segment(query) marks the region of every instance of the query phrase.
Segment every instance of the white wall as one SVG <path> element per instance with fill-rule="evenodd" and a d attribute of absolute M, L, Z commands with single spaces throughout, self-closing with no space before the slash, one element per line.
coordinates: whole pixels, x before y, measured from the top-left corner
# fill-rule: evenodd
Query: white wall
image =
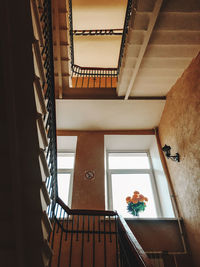
<path fill-rule="evenodd" d="M 77 140 L 77 136 L 57 136 L 57 148 L 58 152 L 72 151 L 76 151 Z"/>
<path fill-rule="evenodd" d="M 154 173 L 157 185 L 158 193 L 161 201 L 161 206 L 163 213 L 163 217 L 174 217 L 174 214 L 171 202 L 171 200 L 168 188 L 168 184 L 164 173 L 159 155 L 159 151 L 158 150 L 156 141 L 155 136 L 149 149 L 153 167 L 154 171 Z"/>
<path fill-rule="evenodd" d="M 131 150 L 149 150 L 150 146 L 154 139 L 154 136 L 152 135 L 105 135 L 105 146 L 107 150 Z"/>

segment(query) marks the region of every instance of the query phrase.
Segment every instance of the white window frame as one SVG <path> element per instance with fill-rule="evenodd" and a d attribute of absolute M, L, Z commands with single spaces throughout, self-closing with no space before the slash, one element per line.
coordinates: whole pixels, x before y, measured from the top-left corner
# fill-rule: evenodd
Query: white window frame
<path fill-rule="evenodd" d="M 73 183 L 74 173 L 74 165 L 73 167 L 73 168 L 57 168 L 57 173 L 60 174 L 70 174 L 69 188 L 68 199 L 68 203 L 65 204 L 70 207 L 71 207 L 72 199 Z M 58 151 L 57 153 L 57 157 L 62 156 L 66 157 L 69 156 L 73 155 L 74 157 L 74 164 L 75 166 L 75 151 L 67 150 L 63 151 L 62 149 L 62 151 Z"/>
<path fill-rule="evenodd" d="M 109 210 L 113 210 L 113 202 L 112 183 L 111 178 L 112 174 L 149 174 L 150 178 L 150 181 L 153 194 L 157 217 L 163 217 L 163 213 L 162 210 L 158 191 L 155 177 L 152 165 L 151 157 L 149 151 L 147 150 L 132 150 L 128 151 L 118 150 L 107 150 L 106 153 L 106 161 L 107 185 L 106 183 L 107 189 L 107 202 L 108 208 Z M 109 169 L 109 164 L 108 160 L 109 154 L 124 154 L 126 153 L 131 153 L 129 154 L 140 153 L 146 153 L 148 157 L 150 169 Z"/>

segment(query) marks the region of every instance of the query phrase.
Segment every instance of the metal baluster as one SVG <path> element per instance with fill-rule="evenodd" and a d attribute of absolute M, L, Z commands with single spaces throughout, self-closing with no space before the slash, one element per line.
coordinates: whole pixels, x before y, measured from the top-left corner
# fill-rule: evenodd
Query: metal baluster
<path fill-rule="evenodd" d="M 93 216 L 93 267 L 95 267 L 95 216 Z"/>
<path fill-rule="evenodd" d="M 83 263 L 84 249 L 84 224 L 85 216 L 83 215 L 82 230 L 82 242 L 81 257 L 81 267 L 83 267 Z"/>
<path fill-rule="evenodd" d="M 158 254 L 158 267 L 161 267 L 162 266 L 161 261 L 161 254 Z"/>
<path fill-rule="evenodd" d="M 67 236 L 68 230 L 69 218 L 69 214 L 67 214 L 66 225 L 66 232 L 65 239 L 67 242 Z"/>
<path fill-rule="evenodd" d="M 117 217 L 116 216 L 114 217 L 115 221 L 115 231 L 116 239 L 115 237 L 116 241 L 116 262 L 117 260 L 116 264 L 117 262 L 117 267 L 119 267 L 119 260 L 118 255 L 119 257 L 118 251 L 119 253 L 118 240 L 118 228 L 117 221 Z"/>
<path fill-rule="evenodd" d="M 72 215 L 72 220 L 71 235 L 70 247 L 70 251 L 69 254 L 70 252 L 69 259 L 69 267 L 71 267 L 72 257 L 72 253 L 73 239 L 73 231 L 74 219 L 74 215 Z"/>
<path fill-rule="evenodd" d="M 75 87 L 77 87 L 78 81 L 78 74 L 76 74 L 76 78 Z"/>
<path fill-rule="evenodd" d="M 56 222 L 55 218 L 57 217 L 58 205 L 59 204 L 56 204 L 54 216 L 53 221 L 54 221 L 52 235 L 51 244 L 51 248 L 53 251 L 54 244 L 54 240 L 55 232 Z M 52 257 L 50 260 L 49 267 L 51 267 Z"/>
<path fill-rule="evenodd" d="M 105 88 L 107 88 L 107 74 L 105 69 Z"/>
<path fill-rule="evenodd" d="M 61 206 L 59 206 L 60 210 L 60 215 L 58 219 L 60 222 L 61 218 L 62 210 Z M 59 231 L 59 227 L 60 227 L 58 223 L 57 232 L 58 234 Z"/>
<path fill-rule="evenodd" d="M 149 258 L 151 263 L 152 263 L 152 259 L 150 258 L 152 258 L 152 254 L 147 254 L 148 258 Z"/>
<path fill-rule="evenodd" d="M 112 70 L 110 71 L 111 73 L 111 77 L 110 75 L 111 83 L 111 89 L 112 87 Z"/>
<path fill-rule="evenodd" d="M 77 230 L 76 237 L 76 241 L 78 241 L 78 237 L 79 225 L 79 214 L 77 217 L 77 227 L 76 232 Z"/>
<path fill-rule="evenodd" d="M 50 217 L 50 213 L 51 201 L 50 204 L 47 209 L 47 213 L 48 217 Z"/>
<path fill-rule="evenodd" d="M 92 70 L 93 80 L 93 86 L 95 89 L 95 81 L 94 70 Z"/>
<path fill-rule="evenodd" d="M 110 242 L 112 242 L 112 238 L 111 227 L 111 219 L 109 215 L 109 226 L 110 238 Z"/>
<path fill-rule="evenodd" d="M 106 267 L 107 260 L 106 249 L 106 234 L 105 221 L 105 215 L 104 217 L 104 266 Z"/>
<path fill-rule="evenodd" d="M 99 231 L 98 239 L 99 243 L 101 241 L 100 234 L 100 216 L 98 216 L 98 233 Z"/>
<path fill-rule="evenodd" d="M 156 254 L 153 254 L 154 266 L 156 266 Z"/>
<path fill-rule="evenodd" d="M 90 229 L 90 216 L 88 214 L 88 236 L 87 240 L 89 243 L 89 239 Z"/>
<path fill-rule="evenodd" d="M 64 221 L 65 215 L 65 210 L 62 211 L 64 211 L 63 214 L 62 224 L 61 228 L 60 241 L 59 248 L 58 263 L 58 267 L 60 267 L 60 260 L 61 256 L 62 244 L 63 230 Z"/>
<path fill-rule="evenodd" d="M 99 83 L 99 89 L 101 86 L 101 78 L 102 70 L 100 70 Z"/>
<path fill-rule="evenodd" d="M 98 87 L 98 82 L 99 76 L 99 72 L 100 71 L 96 70 L 96 82 L 95 86 Z"/>
<path fill-rule="evenodd" d="M 88 75 L 87 88 L 91 87 L 90 86 L 90 72 L 88 70 L 89 73 Z"/>
<path fill-rule="evenodd" d="M 82 79 L 82 86 L 81 86 L 83 89 L 84 79 L 85 70 L 83 70 L 83 72 L 82 76 L 83 74 Z"/>

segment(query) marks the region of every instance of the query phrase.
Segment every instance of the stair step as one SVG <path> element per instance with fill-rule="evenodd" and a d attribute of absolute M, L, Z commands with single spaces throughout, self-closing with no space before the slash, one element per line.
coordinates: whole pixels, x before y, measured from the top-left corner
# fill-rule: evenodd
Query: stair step
<path fill-rule="evenodd" d="M 44 152 L 44 150 L 42 149 L 40 149 L 39 160 L 40 167 L 42 180 L 44 183 L 46 180 L 46 178 L 50 176 L 50 174 L 46 159 Z"/>
<path fill-rule="evenodd" d="M 39 147 L 43 149 L 45 149 L 48 145 L 47 133 L 46 132 L 43 119 L 42 116 L 42 114 L 41 113 L 37 113 L 37 121 L 36 119 L 37 125 L 38 135 L 39 143 Z"/>
<path fill-rule="evenodd" d="M 46 196 L 48 196 L 49 195 L 44 196 L 44 194 L 41 188 L 40 190 L 40 195 L 42 207 L 43 212 L 44 211 L 46 211 L 48 206 L 50 203 L 50 198 Z"/>
<path fill-rule="evenodd" d="M 44 40 L 42 32 L 42 27 L 41 27 L 39 11 L 35 0 L 31 0 L 31 9 L 33 25 L 34 35 L 36 39 L 38 38 L 40 42 L 40 46 L 44 47 Z"/>
<path fill-rule="evenodd" d="M 43 181 L 42 186 L 40 190 L 42 191 L 42 193 L 44 198 L 47 205 L 47 206 L 50 205 L 51 201 L 50 200 L 49 194 L 47 189 L 45 181 L 44 183 Z"/>
<path fill-rule="evenodd" d="M 44 243 L 42 251 L 42 255 L 44 266 L 47 267 L 51 258 L 53 254 L 53 253 L 52 249 L 51 249 L 49 244 L 47 240 L 44 240 Z"/>
<path fill-rule="evenodd" d="M 38 74 L 42 82 L 42 84 L 45 84 L 46 83 L 45 72 L 43 65 L 43 63 L 42 59 L 39 45 L 39 41 L 35 39 L 33 43 L 33 52 L 34 62 L 35 72 L 37 76 Z"/>
<path fill-rule="evenodd" d="M 40 80 L 38 76 L 35 76 L 34 83 L 34 89 L 36 102 L 36 106 L 38 113 L 42 113 L 44 115 L 47 113 L 46 104 L 45 102 L 43 90 L 41 86 Z"/>
<path fill-rule="evenodd" d="M 49 236 L 53 229 L 52 228 L 51 222 L 50 221 L 45 211 L 44 211 L 42 215 L 41 223 L 42 227 L 43 235 L 44 239 L 48 240 Z"/>

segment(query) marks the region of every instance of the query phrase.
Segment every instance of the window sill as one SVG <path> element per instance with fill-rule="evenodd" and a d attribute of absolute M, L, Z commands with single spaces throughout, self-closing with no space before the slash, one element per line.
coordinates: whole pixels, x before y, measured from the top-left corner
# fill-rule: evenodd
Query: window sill
<path fill-rule="evenodd" d="M 177 218 L 164 217 L 154 218 L 143 218 L 137 217 L 139 218 L 135 217 L 132 217 L 134 218 L 124 218 L 126 222 L 127 221 L 139 220 L 144 221 L 176 221 L 179 219 Z M 182 218 L 178 218 L 181 220 L 182 220 Z"/>

